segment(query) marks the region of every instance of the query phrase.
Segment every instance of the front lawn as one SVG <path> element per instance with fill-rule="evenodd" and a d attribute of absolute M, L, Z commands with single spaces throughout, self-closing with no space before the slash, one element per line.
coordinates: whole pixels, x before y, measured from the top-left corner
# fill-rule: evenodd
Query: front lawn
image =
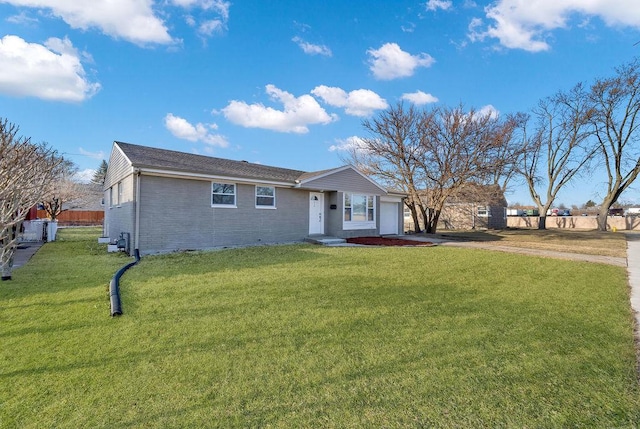
<path fill-rule="evenodd" d="M 107 286 L 113 272 L 131 260 L 119 254 L 107 254 L 95 231 L 66 229 L 60 232 L 60 241 L 45 245 L 30 263 L 14 272 L 14 280 L 0 284 L 0 428 L 83 427 L 276 427 L 280 428 L 321 427 L 613 427 L 634 428 L 640 421 L 640 399 L 625 268 L 452 247 L 375 248 L 290 245 L 146 257 L 124 275 L 121 285 L 124 316 L 110 319 Z"/>

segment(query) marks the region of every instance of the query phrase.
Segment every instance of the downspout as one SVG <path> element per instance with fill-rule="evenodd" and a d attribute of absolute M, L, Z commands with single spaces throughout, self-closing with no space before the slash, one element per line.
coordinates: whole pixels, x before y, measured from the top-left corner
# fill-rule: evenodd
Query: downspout
<path fill-rule="evenodd" d="M 140 228 L 140 179 L 141 174 L 139 169 L 135 171 L 136 175 L 136 179 L 135 202 L 135 212 L 134 229 L 135 227 L 134 236 L 134 248 L 137 252 L 139 248 Z"/>

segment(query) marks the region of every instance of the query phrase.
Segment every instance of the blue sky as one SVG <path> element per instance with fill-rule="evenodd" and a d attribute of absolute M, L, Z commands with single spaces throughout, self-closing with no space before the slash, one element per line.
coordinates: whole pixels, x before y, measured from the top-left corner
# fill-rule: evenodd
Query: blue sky
<path fill-rule="evenodd" d="M 582 82 L 612 74 L 613 69 L 640 54 L 640 6 L 636 0 L 532 0 L 324 1 L 121 0 L 0 0 L 0 116 L 20 126 L 20 133 L 37 142 L 45 141 L 76 163 L 87 174 L 108 157 L 114 140 L 309 171 L 342 166 L 343 149 L 364 135 L 361 122 L 403 99 L 424 106 L 435 103 L 495 110 L 501 114 L 529 110 L 539 99 Z M 569 205 L 599 200 L 603 182 L 597 173 L 562 192 L 557 202 Z M 514 183 L 507 195 L 510 202 L 530 203 L 525 187 Z M 626 193 L 622 200 L 640 202 L 640 185 Z"/>

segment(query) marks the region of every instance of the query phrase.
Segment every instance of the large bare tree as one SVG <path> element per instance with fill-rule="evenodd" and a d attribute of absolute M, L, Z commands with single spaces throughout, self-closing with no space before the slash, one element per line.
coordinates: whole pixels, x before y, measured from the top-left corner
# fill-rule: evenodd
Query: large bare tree
<path fill-rule="evenodd" d="M 13 257 L 17 246 L 18 232 L 29 209 L 39 202 L 50 186 L 55 175 L 56 170 L 62 161 L 55 151 L 44 144 L 34 144 L 29 139 L 17 135 L 19 128 L 4 118 L 0 123 L 0 264 L 2 272 L 2 280 L 10 280 L 13 263 Z"/>
<path fill-rule="evenodd" d="M 605 169 L 607 176 L 606 190 L 600 205 L 598 220 L 598 229 L 603 231 L 607 230 L 607 217 L 609 209 L 618 199 L 623 192 L 631 186 L 640 173 L 640 139 L 638 115 L 640 111 L 640 62 L 637 58 L 631 62 L 616 68 L 615 76 L 598 80 L 591 86 L 590 97 L 594 107 L 594 113 L 592 121 L 601 158 L 600 164 Z"/>
<path fill-rule="evenodd" d="M 469 184 L 495 184 L 495 177 L 500 177 L 514 162 L 520 151 L 504 149 L 514 141 L 516 130 L 520 128 L 524 116 L 520 114 L 512 115 L 505 115 L 473 109 L 467 111 L 461 105 L 454 108 L 442 106 L 425 112 L 422 122 L 422 138 L 423 156 L 417 160 L 419 176 L 426 185 L 423 199 L 426 206 L 425 230 L 429 233 L 435 233 L 441 213 L 447 201 L 461 191 Z"/>
<path fill-rule="evenodd" d="M 540 100 L 537 107 L 532 110 L 536 122 L 521 164 L 521 171 L 531 196 L 539 211 L 539 229 L 546 229 L 546 219 L 547 213 L 554 203 L 559 192 L 576 177 L 587 172 L 587 168 L 596 153 L 595 147 L 589 139 L 592 133 L 590 125 L 593 110 L 587 94 L 580 83 L 569 91 L 559 92 L 553 96 Z"/>
<path fill-rule="evenodd" d="M 501 189 L 505 194 L 511 186 L 513 180 L 521 179 L 520 170 L 522 163 L 522 159 L 526 153 L 527 146 L 526 131 L 526 125 L 529 120 L 529 115 L 522 113 L 517 113 L 509 117 L 512 125 L 511 138 L 506 140 L 504 145 L 498 149 L 496 154 L 497 158 L 502 160 L 499 168 L 490 170 L 490 175 L 486 180 L 492 189 Z"/>
<path fill-rule="evenodd" d="M 428 110 L 418 110 L 412 105 L 406 107 L 401 102 L 383 112 L 373 119 L 364 121 L 363 126 L 370 135 L 362 140 L 362 145 L 349 152 L 350 161 L 366 173 L 375 177 L 386 185 L 407 193 L 408 197 L 405 202 L 412 214 L 416 232 L 424 231 L 435 234 L 442 209 L 448 198 L 454 195 L 467 183 L 491 183 L 509 165 L 513 163 L 511 156 L 505 156 L 504 146 L 513 140 L 514 132 L 520 124 L 521 115 L 500 117 L 492 113 L 481 112 L 474 109 L 467 111 L 461 105 L 455 108 L 435 107 Z"/>
<path fill-rule="evenodd" d="M 362 139 L 362 144 L 351 148 L 348 152 L 347 161 L 353 164 L 366 174 L 375 177 L 387 187 L 406 193 L 409 197 L 404 201 L 411 213 L 414 224 L 414 230 L 419 233 L 421 229 L 420 221 L 421 215 L 426 217 L 426 211 L 421 203 L 420 192 L 423 183 L 418 183 L 417 171 L 418 165 L 415 160 L 421 158 L 424 149 L 421 144 L 420 123 L 422 119 L 422 112 L 418 111 L 412 104 L 407 107 L 401 103 L 382 112 L 375 119 L 363 121 L 363 126 L 369 136 Z"/>

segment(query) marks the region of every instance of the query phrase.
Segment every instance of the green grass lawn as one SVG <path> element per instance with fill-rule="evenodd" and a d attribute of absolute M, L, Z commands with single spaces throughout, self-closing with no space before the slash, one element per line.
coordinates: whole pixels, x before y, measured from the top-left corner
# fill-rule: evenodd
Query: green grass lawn
<path fill-rule="evenodd" d="M 131 260 L 96 243 L 99 231 L 87 229 L 62 229 L 59 241 L 45 245 L 28 265 L 14 271 L 13 280 L 0 285 L 0 428 L 195 427 L 351 428 L 358 427 L 598 427 L 637 428 L 640 421 L 640 391 L 636 375 L 636 358 L 625 268 L 462 248 L 351 248 L 291 245 L 147 257 L 124 275 L 121 285 L 124 316 L 109 318 L 108 283 L 115 270 Z"/>

